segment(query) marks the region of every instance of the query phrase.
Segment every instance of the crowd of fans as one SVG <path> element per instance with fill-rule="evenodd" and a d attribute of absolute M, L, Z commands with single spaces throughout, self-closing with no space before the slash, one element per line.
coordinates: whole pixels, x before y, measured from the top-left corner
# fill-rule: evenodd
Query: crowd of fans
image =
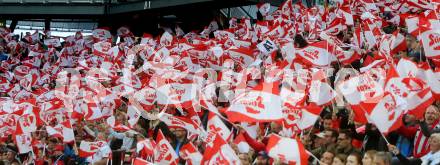
<path fill-rule="evenodd" d="M 144 113 L 135 124 L 130 124 L 130 98 L 127 94 L 119 96 L 110 108 L 111 115 L 105 116 L 103 107 L 101 117 L 87 121 L 87 113 L 78 120 L 73 120 L 73 111 L 67 111 L 67 103 L 62 103 L 54 117 L 45 119 L 44 125 L 36 124 L 37 128 L 31 132 L 32 142 L 32 152 L 20 153 L 15 136 L 16 130 L 8 131 L 20 124 L 18 117 L 13 117 L 13 124 L 8 123 L 15 112 L 7 112 L 6 98 L 12 99 L 15 105 L 27 100 L 37 99 L 33 106 L 40 108 L 40 114 L 50 112 L 43 107 L 44 102 L 54 103 L 54 98 L 46 99 L 41 97 L 57 89 L 56 74 L 67 68 L 80 68 L 81 75 L 88 69 L 81 64 L 79 59 L 96 55 L 96 43 L 107 40 L 106 35 L 96 36 L 83 36 L 80 32 L 58 44 L 44 41 L 56 38 L 48 32 L 41 36 L 28 33 L 21 38 L 17 38 L 5 27 L 0 31 L 1 91 L 1 133 L 0 164 L 85 164 L 93 162 L 95 164 L 131 164 L 136 157 L 155 163 L 155 155 L 139 149 L 139 143 L 146 140 L 157 141 L 158 134 L 163 134 L 179 157 L 178 164 L 188 163 L 187 157 L 179 151 L 185 144 L 192 143 L 203 156 L 206 151 L 203 138 L 192 138 L 189 131 L 181 127 L 172 127 L 160 120 L 159 113 L 165 113 L 188 118 L 198 117 L 202 128 L 206 130 L 211 110 L 203 106 L 195 115 L 190 110 L 175 106 L 154 104 L 148 111 L 146 118 Z M 299 139 L 310 156 L 305 164 L 350 165 L 370 165 L 415 164 L 438 165 L 440 161 L 440 101 L 434 101 L 423 110 L 423 117 L 418 118 L 411 114 L 405 114 L 402 119 L 402 124 L 399 128 L 387 133 L 380 132 L 374 123 L 359 123 L 354 120 L 355 116 L 349 104 L 338 105 L 333 101 L 328 105 L 322 105 L 322 110 L 315 124 L 310 128 L 293 131 L 293 135 L 286 135 L 283 121 L 259 122 L 254 136 L 241 122 L 230 123 L 221 110 L 221 120 L 233 132 L 228 142 L 240 160 L 239 164 L 286 164 L 283 160 L 275 159 L 268 154 L 267 147 L 269 135 L 274 134 Z M 154 53 L 166 46 L 170 50 L 176 47 L 175 40 L 185 39 L 187 43 L 206 46 L 219 45 L 226 50 L 229 43 L 214 37 L 214 30 L 230 31 L 238 41 L 243 38 L 242 29 L 253 29 L 256 24 L 273 23 L 277 17 L 284 17 L 282 13 L 271 15 L 259 10 L 258 20 L 243 19 L 227 22 L 216 22 L 199 33 L 192 32 L 187 35 L 178 27 L 174 31 L 166 27 L 163 32 L 173 35 L 174 41 L 164 44 L 160 36 L 144 42 L 143 37 L 136 37 L 126 28 L 117 31 L 122 42 L 111 44 L 116 49 L 109 49 L 112 63 L 122 68 L 121 60 L 116 58 L 125 59 L 132 52 L 135 56 L 132 69 L 137 70 L 144 67 L 147 61 L 155 61 L 148 49 L 140 50 L 140 46 L 146 45 Z M 381 34 L 399 33 L 405 37 L 406 49 L 393 54 L 391 61 L 398 61 L 404 57 L 418 64 L 429 62 L 429 67 L 433 70 L 439 69 L 435 61 L 426 57 L 420 40 L 408 32 L 406 23 L 393 22 L 393 17 L 405 14 L 418 15 L 428 10 L 422 7 L 402 12 L 384 10 L 390 6 L 407 2 L 389 0 L 385 2 L 364 0 L 357 2 L 345 1 L 329 5 L 307 8 L 298 3 L 293 5 L 293 16 L 288 19 L 295 21 L 304 19 L 302 23 L 307 24 L 312 20 L 321 22 L 330 26 L 331 13 L 338 17 L 337 9 L 344 5 L 352 6 L 356 3 L 360 3 L 364 6 L 375 4 L 378 11 L 364 10 L 372 14 L 384 24 L 380 28 Z M 350 46 L 343 49 L 359 52 L 360 56 L 345 66 L 335 62 L 327 67 L 335 70 L 329 78 L 333 87 L 337 71 L 342 68 L 351 68 L 358 71 L 375 60 L 380 60 L 378 46 L 354 45 L 355 28 L 363 21 L 355 12 L 353 7 L 354 25 L 345 25 L 334 37 L 341 42 Z M 280 48 L 283 39 L 293 42 L 296 49 L 304 48 L 311 43 L 326 39 L 311 36 L 315 28 L 325 32 L 324 27 L 307 27 L 296 27 L 294 35 L 287 34 L 282 37 L 268 35 Z M 70 120 L 74 133 L 74 142 L 63 142 L 63 137 L 50 136 L 45 126 L 60 124 L 62 120 Z M 100 148 L 92 157 L 81 157 L 79 153 L 81 141 L 106 141 L 105 146 Z M 263 60 L 262 64 L 257 64 L 262 71 L 262 78 L 268 73 L 263 71 L 272 64 L 282 69 L 288 58 L 279 48 L 272 60 Z M 115 78 L 99 79 L 99 83 L 107 89 L 116 90 L 119 85 L 116 79 L 122 75 L 120 69 Z M 141 82 L 150 80 L 154 68 L 136 73 Z M 230 102 L 213 99 L 212 104 L 220 110 L 230 106 Z M 23 79 L 34 72 L 30 70 L 38 70 L 39 79 L 25 84 Z M 258 50 L 255 45 L 263 40 L 256 30 L 250 30 L 255 32 L 255 41 L 245 41 L 251 43 L 252 50 Z M 21 78 L 17 74 L 17 69 L 25 65 L 31 67 Z M 242 147 L 236 140 L 239 134 L 244 136 L 244 141 L 249 147 Z M 220 96 L 219 85 L 215 88 L 216 98 Z M 115 125 L 108 124 L 110 116 L 114 118 Z M 243 66 L 234 68 L 237 72 Z M 94 61 L 101 63 L 106 59 Z M 114 126 L 120 124 L 123 129 Z M 50 74 L 46 78 L 43 73 Z M 248 22 L 252 27 L 246 27 Z"/>

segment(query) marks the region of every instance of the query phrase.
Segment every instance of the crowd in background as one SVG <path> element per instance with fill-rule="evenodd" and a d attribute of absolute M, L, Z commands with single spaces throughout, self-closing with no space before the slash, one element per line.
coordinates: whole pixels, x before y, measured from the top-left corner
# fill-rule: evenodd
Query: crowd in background
<path fill-rule="evenodd" d="M 373 122 L 359 122 L 351 106 L 343 98 L 334 97 L 329 104 L 320 104 L 319 117 L 310 128 L 287 128 L 285 120 L 255 122 L 255 123 L 228 121 L 227 108 L 232 105 L 230 95 L 221 93 L 223 89 L 234 91 L 233 83 L 226 79 L 226 69 L 232 70 L 236 79 L 244 68 L 257 68 L 261 73 L 260 78 L 247 80 L 244 91 L 250 90 L 260 82 L 282 81 L 282 76 L 274 75 L 270 68 L 299 70 L 297 64 L 302 65 L 300 69 L 315 69 L 332 70 L 328 78 L 329 85 L 336 89 L 339 71 L 343 68 L 354 69 L 358 74 L 362 68 L 380 61 L 375 67 L 388 69 L 403 59 L 414 62 L 418 67 L 426 63 L 429 70 L 437 71 L 439 66 L 435 57 L 428 57 L 421 42 L 421 36 L 412 34 L 405 19 L 425 16 L 434 26 L 439 20 L 439 3 L 421 0 L 431 4 L 422 6 L 421 2 L 393 0 L 380 1 L 366 0 L 352 1 L 348 0 L 334 1 L 334 5 L 316 6 L 308 8 L 288 0 L 274 13 L 267 13 L 268 9 L 259 9 L 258 20 L 232 18 L 230 22 L 212 22 L 204 29 L 185 29 L 190 33 L 185 33 L 178 27 L 163 27 L 164 34 L 160 36 L 145 35 L 137 38 L 125 27 L 118 30 L 119 43 L 114 43 L 106 28 L 95 30 L 93 36 L 84 36 L 79 32 L 60 41 L 48 31 L 44 33 L 29 34 L 19 39 L 5 27 L 0 30 L 0 101 L 1 107 L 0 120 L 1 164 L 110 164 L 131 164 L 137 158 L 156 164 L 158 152 L 155 145 L 163 140 L 157 138 L 163 135 L 178 157 L 177 161 L 170 161 L 176 164 L 196 164 L 205 161 L 208 146 L 205 139 L 195 135 L 186 127 L 171 125 L 161 120 L 161 113 L 192 120 L 204 130 L 208 130 L 213 110 L 202 101 L 194 100 L 191 106 L 175 104 L 162 105 L 153 101 L 149 107 L 138 108 L 134 118 L 131 110 L 133 95 L 144 88 L 158 88 L 151 85 L 154 75 L 164 73 L 160 70 L 169 66 L 175 71 L 193 73 L 194 66 L 205 68 L 219 67 L 212 95 L 209 101 L 219 111 L 216 115 L 232 134 L 224 140 L 238 158 L 239 162 L 221 159 L 211 160 L 211 164 L 287 164 L 292 163 L 268 154 L 268 138 L 273 134 L 297 140 L 303 145 L 308 155 L 308 161 L 300 164 L 357 165 L 417 164 L 435 165 L 440 164 L 440 103 L 435 96 L 420 112 L 420 116 L 409 113 L 402 114 L 401 123 L 388 132 L 382 132 Z M 77 68 L 81 83 L 92 80 L 104 88 L 105 94 L 120 92 L 110 99 L 101 99 L 94 106 L 99 109 L 99 114 L 87 107 L 94 102 L 79 104 L 74 101 L 67 103 L 66 98 L 59 98 L 56 92 L 60 92 L 59 74 L 69 68 Z M 337 59 L 325 66 L 318 66 L 312 61 L 297 61 L 291 57 L 294 51 L 308 47 L 314 43 L 331 40 L 338 43 L 342 50 L 356 57 L 352 59 Z M 35 128 L 29 128 L 31 152 L 22 153 L 16 138 L 17 134 L 26 134 L 22 120 L 34 114 Z M 406 47 L 395 52 L 383 53 L 384 36 L 402 35 Z M 65 143 L 66 136 L 49 135 L 47 126 L 54 127 L 67 120 L 74 133 L 74 140 Z M 79 152 L 82 141 L 94 142 L 101 141 L 106 142 L 90 156 L 83 157 Z M 81 84 L 75 99 L 100 97 L 99 91 Z M 248 49 L 253 60 L 231 58 L 227 51 L 244 47 Z M 279 49 L 266 53 L 256 46 L 269 38 Z M 377 25 L 370 29 L 377 39 L 371 46 L 364 26 L 366 21 Z M 135 82 L 125 83 L 121 81 L 127 64 L 133 72 Z M 94 68 L 112 68 L 97 77 L 85 74 Z M 192 145 L 202 157 L 194 158 L 182 151 Z M 340 11 L 347 6 L 351 12 L 352 24 Z M 339 29 L 333 29 L 334 19 L 341 19 Z M 356 34 L 360 27 L 363 41 L 357 42 Z M 300 109 L 297 104 L 292 107 L 283 104 L 283 109 Z M 304 108 L 313 103 L 307 100 L 299 103 Z M 286 43 L 292 43 L 293 49 L 284 49 Z M 182 63 L 187 57 L 193 64 Z M 208 78 L 202 76 L 206 87 Z M 112 67 L 102 66 L 109 61 Z M 124 93 L 122 87 L 132 89 Z M 137 101 L 147 100 L 146 95 Z M 215 52 L 221 48 L 220 56 Z M 110 78 L 99 78 L 104 74 Z M 73 82 L 73 76 L 69 75 L 69 80 Z M 211 62 L 210 57 L 217 58 Z M 280 74 L 288 74 L 286 70 Z M 149 144 L 154 147 L 144 147 Z"/>

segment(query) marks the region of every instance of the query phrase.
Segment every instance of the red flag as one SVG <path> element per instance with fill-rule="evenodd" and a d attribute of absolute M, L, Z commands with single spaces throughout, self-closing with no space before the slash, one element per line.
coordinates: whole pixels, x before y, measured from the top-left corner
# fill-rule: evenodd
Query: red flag
<path fill-rule="evenodd" d="M 102 141 L 93 142 L 81 141 L 79 149 L 79 157 L 86 158 L 94 155 L 100 149 L 106 145 L 106 142 Z"/>
<path fill-rule="evenodd" d="M 177 165 L 179 160 L 179 158 L 177 155 L 175 151 L 167 139 L 166 139 L 161 130 L 159 130 L 156 140 L 157 145 L 155 146 L 157 147 L 155 153 L 155 163 L 162 164 Z"/>
<path fill-rule="evenodd" d="M 374 104 L 372 110 L 368 109 L 366 113 L 368 120 L 376 126 L 380 132 L 385 133 L 387 133 L 395 130 L 399 128 L 402 124 L 403 110 L 398 104 L 398 103 L 393 95 L 387 92 L 378 103 Z"/>
<path fill-rule="evenodd" d="M 183 117 L 179 117 L 165 113 L 161 114 L 158 114 L 162 116 L 160 116 L 159 120 L 163 122 L 170 127 L 174 127 L 183 128 L 187 130 L 190 133 L 197 135 L 201 133 L 201 127 L 192 120 L 189 118 Z M 189 134 L 188 136 L 190 136 Z"/>
<path fill-rule="evenodd" d="M 311 44 L 306 47 L 302 49 L 297 49 L 296 52 L 297 57 L 301 59 L 304 63 L 310 65 L 310 66 L 321 67 L 327 66 L 336 61 L 336 56 L 329 51 L 333 49 L 333 45 L 332 45 L 325 41 L 320 41 Z"/>
<path fill-rule="evenodd" d="M 198 150 L 193 144 L 194 143 L 190 142 L 181 147 L 179 153 L 180 157 L 185 160 L 188 165 L 196 165 L 200 164 L 203 157 L 201 153 Z"/>
<path fill-rule="evenodd" d="M 308 156 L 304 147 L 302 143 L 297 140 L 289 138 L 285 138 L 274 134 L 272 134 L 269 139 L 266 149 L 270 157 L 283 162 L 284 163 L 300 165 L 304 165 L 308 164 Z"/>
<path fill-rule="evenodd" d="M 278 83 L 262 83 L 257 86 L 253 89 L 249 91 L 243 93 L 235 98 L 232 102 L 230 107 L 226 111 L 226 113 L 231 122 L 239 121 L 242 122 L 244 121 L 249 122 L 265 122 L 281 120 L 282 119 L 281 98 L 279 95 L 279 90 Z"/>
<path fill-rule="evenodd" d="M 72 142 L 75 140 L 74 137 L 74 132 L 69 119 L 67 119 L 67 120 L 61 123 L 54 127 L 50 126 L 46 126 L 46 129 L 49 136 L 52 136 L 62 138 L 64 143 L 67 143 Z"/>
<path fill-rule="evenodd" d="M 238 164 L 240 161 L 238 157 L 232 148 L 218 135 L 216 135 L 211 141 L 207 142 L 205 152 L 202 159 L 201 164 L 205 165 L 209 164 Z"/>
<path fill-rule="evenodd" d="M 131 165 L 154 165 L 154 163 L 149 162 L 146 160 L 144 160 L 140 158 L 136 158 L 133 160 L 133 164 Z"/>
<path fill-rule="evenodd" d="M 213 113 L 209 113 L 207 125 L 207 132 L 208 132 L 220 135 L 225 141 L 229 141 L 230 136 L 231 138 L 232 133 L 229 129 L 217 115 Z"/>

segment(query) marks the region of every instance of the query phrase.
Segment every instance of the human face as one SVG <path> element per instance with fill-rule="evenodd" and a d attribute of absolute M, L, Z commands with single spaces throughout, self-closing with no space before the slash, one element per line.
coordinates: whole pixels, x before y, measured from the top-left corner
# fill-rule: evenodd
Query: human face
<path fill-rule="evenodd" d="M 332 120 L 330 119 L 325 119 L 323 122 L 323 126 L 325 130 L 327 130 L 332 128 Z"/>
<path fill-rule="evenodd" d="M 343 161 L 341 160 L 337 157 L 336 156 L 333 160 L 332 165 L 344 165 Z"/>
<path fill-rule="evenodd" d="M 180 128 L 176 128 L 174 132 L 175 136 L 180 139 L 182 138 L 186 138 L 185 137 L 186 132 L 185 129 Z"/>
<path fill-rule="evenodd" d="M 273 122 L 270 124 L 271 128 L 270 129 L 272 133 L 278 133 L 282 130 L 282 126 L 281 125 L 274 122 Z"/>
<path fill-rule="evenodd" d="M 330 131 L 324 131 L 324 135 L 325 143 L 328 144 L 334 143 L 336 142 L 336 138 L 332 137 L 332 132 Z"/>
<path fill-rule="evenodd" d="M 342 147 L 346 147 L 350 145 L 351 141 L 350 140 L 346 135 L 347 134 L 342 134 L 344 133 L 340 134 L 339 133 L 337 144 Z"/>
<path fill-rule="evenodd" d="M 358 162 L 357 158 L 355 156 L 351 155 L 347 157 L 347 160 L 346 165 L 359 165 Z"/>
<path fill-rule="evenodd" d="M 372 165 L 372 157 L 370 155 L 366 154 L 365 154 L 362 160 L 363 165 Z"/>
<path fill-rule="evenodd" d="M 429 106 L 426 111 L 425 114 L 425 120 L 428 125 L 431 124 L 433 124 L 439 117 L 439 113 L 436 108 L 437 107 L 431 106 Z"/>
<path fill-rule="evenodd" d="M 250 164 L 249 159 L 247 154 L 241 153 L 243 154 L 239 154 L 239 158 L 241 162 L 241 164 L 245 165 L 249 165 Z"/>
<path fill-rule="evenodd" d="M 264 165 L 268 164 L 268 159 L 267 159 L 262 156 L 258 156 L 256 162 L 257 165 Z"/>
<path fill-rule="evenodd" d="M 376 157 L 374 157 L 373 164 L 376 165 L 387 165 L 383 159 Z"/>
<path fill-rule="evenodd" d="M 334 156 L 332 153 L 328 152 L 324 152 L 322 156 L 320 161 L 323 163 L 327 164 L 328 165 L 332 164 Z"/>
<path fill-rule="evenodd" d="M 432 152 L 436 152 L 440 150 L 440 135 L 433 135 L 435 136 L 431 136 L 428 141 L 429 145 L 430 145 L 430 149 Z"/>

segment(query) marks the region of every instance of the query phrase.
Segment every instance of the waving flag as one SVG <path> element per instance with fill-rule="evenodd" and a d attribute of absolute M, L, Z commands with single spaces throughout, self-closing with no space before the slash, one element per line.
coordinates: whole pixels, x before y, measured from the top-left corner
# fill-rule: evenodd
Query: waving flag
<path fill-rule="evenodd" d="M 171 81 L 168 83 L 161 84 L 156 89 L 157 103 L 163 105 L 192 105 L 192 101 L 195 100 L 197 94 L 197 90 L 196 86 L 198 85 L 192 83 L 192 81 L 183 80 L 182 82 L 175 81 Z"/>
<path fill-rule="evenodd" d="M 79 157 L 86 158 L 94 155 L 98 150 L 106 145 L 106 143 L 105 141 L 89 142 L 85 141 L 81 141 L 79 149 Z"/>
<path fill-rule="evenodd" d="M 64 143 L 67 143 L 72 142 L 75 140 L 74 137 L 74 132 L 72 127 L 70 123 L 70 120 L 67 120 L 63 122 L 54 127 L 50 126 L 46 126 L 46 129 L 49 136 L 58 137 L 58 138 L 62 138 Z"/>
<path fill-rule="evenodd" d="M 431 29 L 426 31 L 422 33 L 421 34 L 420 36 L 423 47 L 424 48 L 425 56 L 429 58 L 440 58 L 440 28 L 438 27 L 435 28 L 437 29 Z"/>
<path fill-rule="evenodd" d="M 373 104 L 378 102 L 382 98 L 384 91 L 382 86 L 377 82 L 373 78 L 369 73 L 365 73 L 360 75 L 356 76 L 344 81 L 337 85 L 337 89 L 339 90 L 353 110 L 355 116 L 354 120 L 358 122 L 366 123 L 368 121 L 365 117 L 365 111 L 370 107 L 364 107 L 363 103 Z"/>
<path fill-rule="evenodd" d="M 189 165 L 196 165 L 201 164 L 201 161 L 203 157 L 194 144 L 191 142 L 188 143 L 183 145 L 180 149 L 179 154 L 181 158 L 187 161 L 185 162 Z"/>
<path fill-rule="evenodd" d="M 104 41 L 108 42 L 112 42 L 112 36 L 110 32 L 110 31 L 105 28 L 100 28 L 96 29 L 92 31 L 93 41 L 96 42 Z"/>
<path fill-rule="evenodd" d="M 156 90 L 152 88 L 148 87 L 145 87 L 135 93 L 134 94 L 132 100 L 129 101 L 136 101 L 142 107 L 140 108 L 147 112 L 151 111 L 153 109 L 156 97 Z"/>
<path fill-rule="evenodd" d="M 213 139 L 209 142 L 207 142 L 205 152 L 202 159 L 201 164 L 204 165 L 225 164 L 239 164 L 240 160 L 233 149 L 231 148 L 229 144 L 224 141 L 219 135 L 217 135 L 213 137 Z"/>
<path fill-rule="evenodd" d="M 17 146 L 20 154 L 23 154 L 28 153 L 32 151 L 33 151 L 32 148 L 31 142 L 32 144 L 32 138 L 30 133 L 26 133 L 22 134 L 16 134 L 15 137 L 15 143 Z"/>
<path fill-rule="evenodd" d="M 281 98 L 279 95 L 279 88 L 277 83 L 272 83 L 270 84 L 266 83 L 262 83 L 257 86 L 253 89 L 238 96 L 232 101 L 231 106 L 227 109 L 226 113 L 231 122 L 239 121 L 240 122 L 246 121 L 247 122 L 265 122 L 274 121 L 282 119 Z"/>
<path fill-rule="evenodd" d="M 385 87 L 385 91 L 390 92 L 396 100 L 396 107 L 401 106 L 401 109 L 408 113 L 415 115 L 418 118 L 423 118 L 424 113 L 427 107 L 434 102 L 434 98 L 432 95 L 431 90 L 427 84 L 418 78 L 405 78 L 397 77 L 395 78 L 391 78 L 387 83 Z"/>
<path fill-rule="evenodd" d="M 217 115 L 213 113 L 209 113 L 207 125 L 207 132 L 212 132 L 212 133 L 220 135 L 225 141 L 229 141 L 230 136 L 231 138 L 232 133 L 229 129 Z"/>
<path fill-rule="evenodd" d="M 299 107 L 286 111 L 286 116 L 284 120 L 287 126 L 291 126 L 295 127 L 300 130 L 304 130 L 309 128 L 313 126 L 319 118 L 321 116 L 319 116 L 323 108 L 320 107 L 315 105 L 309 105 L 307 106 Z"/>
<path fill-rule="evenodd" d="M 402 118 L 404 113 L 402 108 L 401 107 L 394 96 L 389 93 L 385 93 L 384 97 L 376 104 L 372 104 L 372 108 L 370 108 L 366 107 L 367 111 L 366 115 L 370 123 L 373 123 L 378 128 L 380 132 L 385 133 L 387 133 L 395 130 L 399 128 L 402 124 Z"/>
<path fill-rule="evenodd" d="M 169 114 L 165 113 L 163 114 L 159 114 L 161 115 L 159 119 L 159 120 L 163 122 L 170 127 L 177 127 L 186 129 L 189 132 L 195 134 L 200 134 L 200 130 L 201 130 L 200 126 L 198 125 L 193 121 L 189 118 L 183 117 L 179 117 Z"/>
<path fill-rule="evenodd" d="M 30 133 L 35 131 L 37 130 L 38 118 L 40 116 L 36 116 L 40 113 L 36 112 L 30 112 L 26 110 L 29 110 L 24 108 L 25 107 L 19 107 L 22 105 L 18 105 L 17 109 L 19 109 L 23 108 L 24 109 L 18 111 L 24 111 L 24 112 L 18 120 L 17 123 L 20 127 L 17 126 L 17 130 L 20 129 L 20 132 L 26 133 Z M 32 108 L 31 106 L 30 108 Z"/>
<path fill-rule="evenodd" d="M 14 136 L 14 141 L 18 148 L 20 154 L 21 153 L 28 153 L 32 151 L 32 140 L 31 133 L 27 132 L 23 132 L 24 129 L 23 129 L 21 124 L 17 124 L 17 125 Z"/>
<path fill-rule="evenodd" d="M 309 96 L 310 102 L 314 103 L 321 106 L 331 104 L 331 102 L 336 96 L 336 94 L 330 85 L 330 84 L 323 82 L 320 81 L 322 80 L 313 80 L 311 83 L 309 91 Z"/>
<path fill-rule="evenodd" d="M 253 55 L 253 50 L 249 48 L 244 47 L 240 47 L 238 48 L 233 48 L 228 50 L 227 52 L 228 52 L 231 59 L 233 59 L 234 62 L 237 63 L 241 66 L 246 67 L 253 63 L 255 59 Z"/>
<path fill-rule="evenodd" d="M 440 69 L 437 68 L 434 72 L 426 62 L 420 69 L 420 71 L 417 77 L 425 81 L 430 88 L 434 95 L 437 100 L 440 100 Z"/>
<path fill-rule="evenodd" d="M 102 58 L 109 56 L 109 53 L 108 53 L 111 48 L 111 43 L 109 42 L 98 42 L 100 43 L 95 43 L 93 46 L 93 53 L 95 56 L 104 57 Z"/>
<path fill-rule="evenodd" d="M 304 63 L 313 66 L 318 67 L 322 67 L 330 65 L 332 62 L 336 62 L 336 56 L 329 51 L 333 50 L 333 46 L 327 42 L 325 41 L 320 41 L 311 44 L 306 47 L 302 49 L 297 49 L 296 52 L 296 56 L 303 60 Z"/>
<path fill-rule="evenodd" d="M 156 140 L 157 146 L 156 144 L 155 159 L 154 163 L 162 164 L 177 165 L 179 160 L 179 158 L 176 153 L 175 151 L 167 139 L 166 139 L 161 130 L 159 130 Z"/>
<path fill-rule="evenodd" d="M 271 134 L 266 149 L 270 157 L 280 161 L 284 163 L 300 165 L 307 165 L 308 163 L 308 156 L 304 147 L 302 143 L 297 140 L 294 139 L 281 137 L 277 135 L 273 134 Z"/>
<path fill-rule="evenodd" d="M 154 163 L 149 162 L 146 160 L 144 160 L 140 158 L 135 158 L 133 161 L 132 165 L 154 165 Z"/>
<path fill-rule="evenodd" d="M 156 146 L 156 142 L 152 140 L 148 139 L 144 139 L 146 140 L 139 141 L 137 142 L 136 147 L 136 152 L 139 156 L 147 159 L 148 160 L 153 160 L 153 158 Z"/>

